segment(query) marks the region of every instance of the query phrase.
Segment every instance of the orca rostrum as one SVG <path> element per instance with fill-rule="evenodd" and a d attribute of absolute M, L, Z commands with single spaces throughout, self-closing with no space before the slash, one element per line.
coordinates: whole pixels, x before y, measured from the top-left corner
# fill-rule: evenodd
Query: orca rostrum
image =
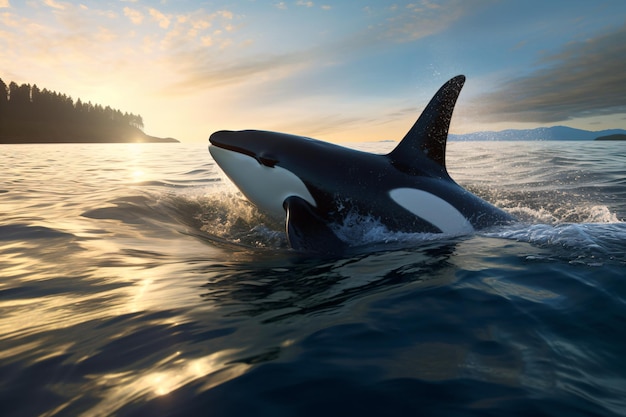
<path fill-rule="evenodd" d="M 458 75 L 443 85 L 431 100 L 417 121 L 393 151 L 385 155 L 368 153 L 305 137 L 275 132 L 251 130 L 214 132 L 210 137 L 209 151 L 216 162 L 247 198 L 264 213 L 285 220 L 288 243 L 294 250 L 327 253 L 340 251 L 351 244 L 341 240 L 334 231 L 333 226 L 343 224 L 348 216 L 362 216 L 375 219 L 391 231 L 414 233 L 432 233 L 452 236 L 463 235 L 485 227 L 510 223 L 515 220 L 512 216 L 467 191 L 451 179 L 446 168 L 446 146 L 449 126 L 454 107 L 465 80 L 464 75 Z"/>

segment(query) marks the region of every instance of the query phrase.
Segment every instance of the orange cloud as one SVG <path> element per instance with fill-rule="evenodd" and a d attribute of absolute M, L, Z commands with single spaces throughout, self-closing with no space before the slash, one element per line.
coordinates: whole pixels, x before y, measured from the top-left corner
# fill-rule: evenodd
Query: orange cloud
<path fill-rule="evenodd" d="M 153 8 L 149 8 L 149 13 L 153 18 L 158 23 L 161 28 L 166 29 L 169 27 L 170 23 L 170 18 L 164 14 L 157 10 Z"/>
<path fill-rule="evenodd" d="M 60 10 L 64 10 L 67 8 L 68 4 L 66 3 L 57 2 L 53 0 L 44 0 L 44 4 L 52 8 Z"/>
<path fill-rule="evenodd" d="M 124 7 L 123 11 L 125 16 L 126 16 L 130 19 L 132 23 L 137 25 L 141 24 L 144 18 L 143 14 L 139 11 L 128 7 Z"/>

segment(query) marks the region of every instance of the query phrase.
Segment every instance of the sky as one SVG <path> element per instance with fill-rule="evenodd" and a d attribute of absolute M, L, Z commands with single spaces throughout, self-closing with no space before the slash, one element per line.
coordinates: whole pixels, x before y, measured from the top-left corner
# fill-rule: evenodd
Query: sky
<path fill-rule="evenodd" d="M 404 136 L 434 93 L 447 79 L 462 73 L 468 78 L 456 107 L 450 131 L 456 133 L 563 125 L 589 130 L 626 128 L 626 0 L 423 0 L 401 1 L 339 0 L 267 0 L 200 1 L 182 0 L 0 0 L 0 79 L 31 84 L 123 111 L 142 115 L 146 133 L 162 137 L 174 137 L 184 142 L 202 142 L 215 130 L 266 129 L 308 136 L 339 143 L 352 141 L 399 140 Z"/>

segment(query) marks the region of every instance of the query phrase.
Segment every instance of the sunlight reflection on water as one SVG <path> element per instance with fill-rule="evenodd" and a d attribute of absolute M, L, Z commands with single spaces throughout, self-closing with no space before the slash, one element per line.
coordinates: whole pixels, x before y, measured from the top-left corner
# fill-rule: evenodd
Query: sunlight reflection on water
<path fill-rule="evenodd" d="M 153 398 L 166 395 L 180 387 L 202 378 L 203 383 L 198 392 L 206 390 L 243 374 L 251 366 L 243 363 L 229 364 L 228 359 L 237 351 L 231 350 L 226 350 L 208 355 L 200 358 L 188 359 L 181 357 L 181 352 L 177 352 L 155 364 L 149 369 L 99 375 L 89 375 L 90 382 L 83 388 L 89 391 L 95 391 L 100 393 L 101 401 L 82 415 L 87 416 L 109 416 L 125 405 L 140 400 L 146 401 Z M 70 403 L 81 398 L 73 398 Z"/>

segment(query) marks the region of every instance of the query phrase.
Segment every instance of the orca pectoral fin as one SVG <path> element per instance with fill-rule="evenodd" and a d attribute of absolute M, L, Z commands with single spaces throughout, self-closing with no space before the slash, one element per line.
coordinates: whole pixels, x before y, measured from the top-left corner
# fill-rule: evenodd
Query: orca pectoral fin
<path fill-rule="evenodd" d="M 345 248 L 346 244 L 331 230 L 326 221 L 317 214 L 309 203 L 300 197 L 293 196 L 286 199 L 283 204 L 286 211 L 286 232 L 289 245 L 292 248 L 299 251 L 320 253 L 327 254 L 340 254 Z"/>

